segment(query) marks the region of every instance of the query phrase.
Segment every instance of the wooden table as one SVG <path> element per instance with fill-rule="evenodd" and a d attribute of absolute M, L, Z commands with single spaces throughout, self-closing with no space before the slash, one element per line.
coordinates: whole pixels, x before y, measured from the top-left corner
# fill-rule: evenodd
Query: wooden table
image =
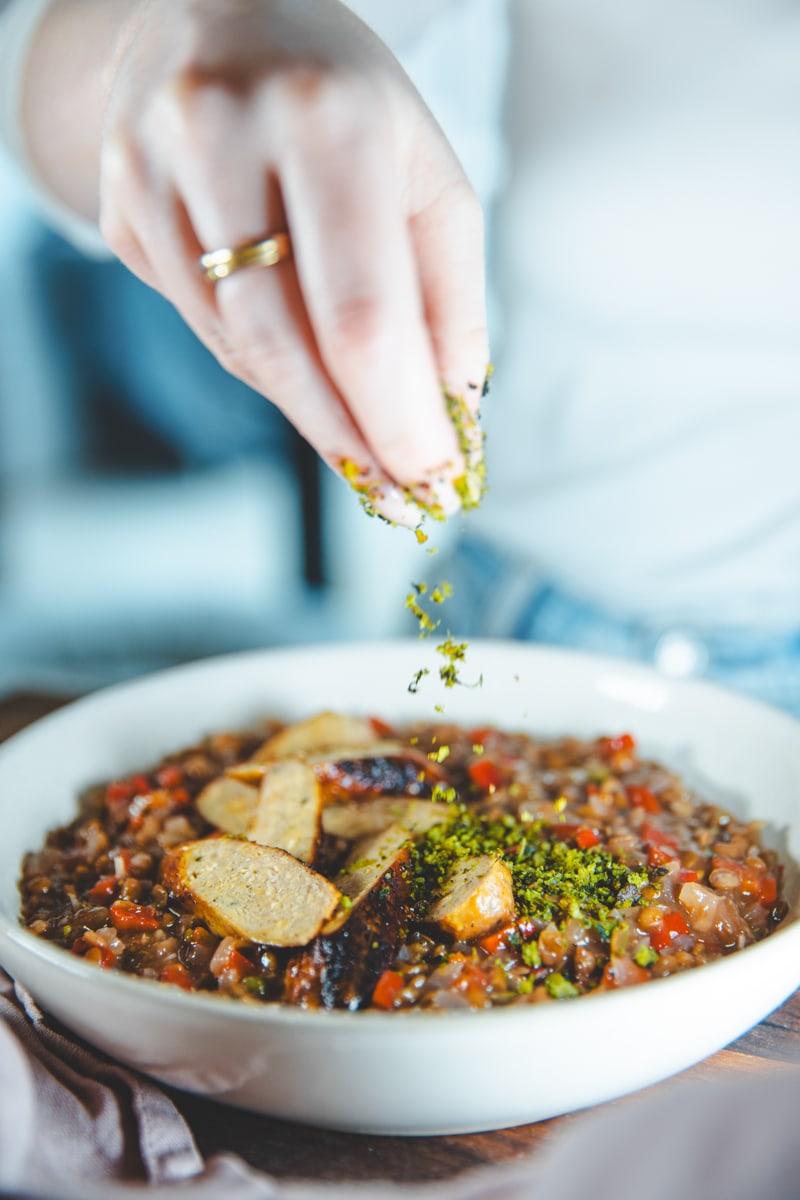
<path fill-rule="evenodd" d="M 393 1180 L 398 1183 L 450 1178 L 470 1168 L 513 1161 L 533 1152 L 578 1117 L 570 1116 L 485 1134 L 423 1138 L 374 1137 L 323 1131 L 263 1117 L 177 1092 L 169 1093 L 193 1129 L 199 1148 L 207 1156 L 220 1151 L 235 1152 L 255 1167 L 279 1178 L 345 1181 Z M 800 991 L 773 1014 L 726 1049 L 691 1070 L 683 1077 L 707 1078 L 732 1077 L 756 1073 L 777 1073 L 800 1061 Z M 24 694 L 0 700 L 0 741 L 66 701 L 58 697 Z M 615 1102 L 619 1104 L 636 1104 L 636 1096 Z"/>

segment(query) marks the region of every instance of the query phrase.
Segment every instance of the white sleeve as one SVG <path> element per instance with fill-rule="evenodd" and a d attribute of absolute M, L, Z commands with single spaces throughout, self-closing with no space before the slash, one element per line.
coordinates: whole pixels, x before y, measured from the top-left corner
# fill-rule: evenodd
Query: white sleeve
<path fill-rule="evenodd" d="M 59 0 L 12 0 L 6 6 L 0 5 L 0 146 L 16 165 L 24 180 L 32 203 L 46 221 L 81 251 L 95 258 L 113 257 L 94 223 L 80 216 L 52 195 L 39 178 L 28 155 L 23 135 L 21 117 L 21 97 L 23 76 L 32 40 L 48 8 Z"/>

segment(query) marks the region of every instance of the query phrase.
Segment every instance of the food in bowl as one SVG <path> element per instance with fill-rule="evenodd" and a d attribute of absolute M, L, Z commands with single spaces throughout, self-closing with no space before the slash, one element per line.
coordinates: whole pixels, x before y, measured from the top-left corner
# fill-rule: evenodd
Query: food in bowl
<path fill-rule="evenodd" d="M 203 992 L 215 991 L 250 1002 L 280 1002 L 306 1008 L 451 1009 L 539 1003 L 637 984 L 706 964 L 763 938 L 783 920 L 782 867 L 775 852 L 762 845 L 758 822 L 745 822 L 695 794 L 674 772 L 640 756 L 632 735 L 541 740 L 524 733 L 432 722 L 393 728 L 381 721 L 327 712 L 289 725 L 273 721 L 257 732 L 216 734 L 142 772 L 88 790 L 75 821 L 50 833 L 44 847 L 26 856 L 21 874 L 22 922 L 34 933 L 97 965 Z"/>

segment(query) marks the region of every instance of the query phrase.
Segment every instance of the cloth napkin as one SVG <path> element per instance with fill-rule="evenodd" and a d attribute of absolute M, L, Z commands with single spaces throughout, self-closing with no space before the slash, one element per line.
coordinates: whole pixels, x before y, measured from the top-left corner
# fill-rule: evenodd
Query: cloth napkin
<path fill-rule="evenodd" d="M 222 1153 L 205 1162 L 183 1117 L 159 1085 L 98 1055 L 60 1030 L 43 1015 L 31 996 L 0 971 L 0 1196 L 41 1200 L 308 1200 L 553 1200 L 609 1200 L 674 1200 L 675 1196 L 699 1195 L 709 1200 L 797 1200 L 800 1195 L 800 1139 L 797 1135 L 797 1114 L 800 1103 L 800 1068 L 782 1066 L 759 1078 L 677 1085 L 607 1107 L 573 1122 L 535 1157 L 509 1166 L 483 1168 L 442 1184 L 425 1185 L 296 1183 L 280 1181 L 251 1168 L 241 1157 Z"/>

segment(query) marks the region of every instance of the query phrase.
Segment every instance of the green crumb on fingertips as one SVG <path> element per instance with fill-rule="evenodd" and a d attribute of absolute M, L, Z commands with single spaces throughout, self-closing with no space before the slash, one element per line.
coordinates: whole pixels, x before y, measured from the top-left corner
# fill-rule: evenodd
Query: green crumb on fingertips
<path fill-rule="evenodd" d="M 484 448 L 485 436 L 479 424 L 477 416 L 472 412 L 464 397 L 442 389 L 448 414 L 455 431 L 459 447 L 465 463 L 465 472 L 452 481 L 463 510 L 470 510 L 478 507 L 485 493 L 486 487 L 486 469 L 484 457 Z"/>

